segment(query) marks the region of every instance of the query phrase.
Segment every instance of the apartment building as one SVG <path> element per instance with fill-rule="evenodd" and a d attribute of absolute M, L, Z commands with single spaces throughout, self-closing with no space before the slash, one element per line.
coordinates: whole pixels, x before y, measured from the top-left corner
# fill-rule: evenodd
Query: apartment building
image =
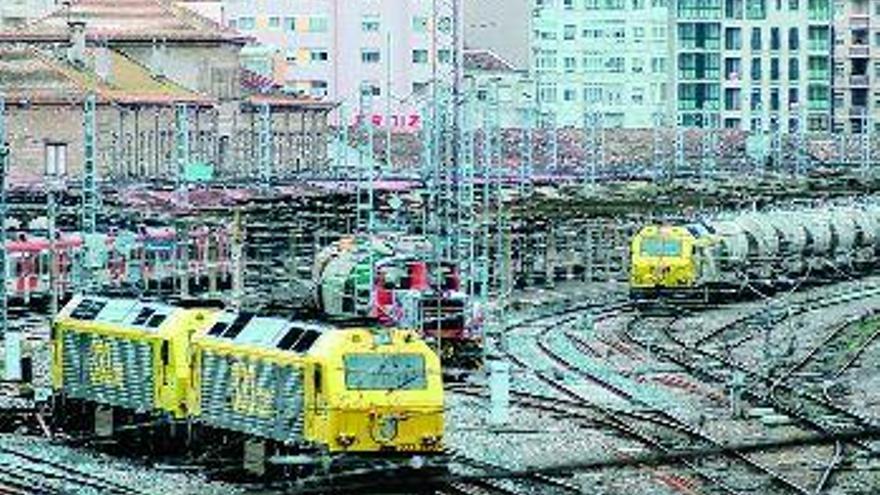
<path fill-rule="evenodd" d="M 416 125 L 418 112 L 431 92 L 427 90 L 437 68 L 438 79 L 452 78 L 453 34 L 452 2 L 438 2 L 444 9 L 435 19 L 432 1 L 369 0 L 356 2 L 341 0 L 308 0 L 293 2 L 286 0 L 225 0 L 224 5 L 227 24 L 246 34 L 251 35 L 276 51 L 276 76 L 283 76 L 281 81 L 289 91 L 340 102 L 347 114 L 356 118 L 366 116 L 383 128 L 387 123 L 395 128 L 406 128 Z"/>
<path fill-rule="evenodd" d="M 671 43 L 673 39 L 671 14 L 669 7 L 673 0 L 534 0 L 531 35 L 531 71 L 538 87 L 538 102 L 542 110 L 555 113 L 559 125 L 583 126 L 585 112 L 601 114 L 604 127 L 641 128 L 653 126 L 659 116 L 668 115 L 672 110 Z"/>
<path fill-rule="evenodd" d="M 829 130 L 831 107 L 831 0 L 678 0 L 676 12 L 676 65 L 677 107 L 679 120 L 684 126 L 723 127 L 737 129 L 795 131 L 802 125 L 812 131 Z"/>
<path fill-rule="evenodd" d="M 4 29 L 20 27 L 28 22 L 47 14 L 62 4 L 62 0 L 2 0 L 0 3 L 0 29 Z"/>
<path fill-rule="evenodd" d="M 859 133 L 868 125 L 880 131 L 880 48 L 880 0 L 836 0 L 835 5 L 834 26 L 833 123 L 835 131 Z"/>

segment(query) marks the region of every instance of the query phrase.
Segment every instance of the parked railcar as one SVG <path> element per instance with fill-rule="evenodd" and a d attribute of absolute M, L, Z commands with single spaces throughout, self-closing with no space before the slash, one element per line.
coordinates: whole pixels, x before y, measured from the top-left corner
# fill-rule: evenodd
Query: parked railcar
<path fill-rule="evenodd" d="M 52 373 L 58 414 L 81 424 L 111 423 L 110 429 L 118 429 L 118 420 L 187 425 L 190 445 L 224 445 L 243 456 L 254 471 L 263 472 L 269 460 L 296 459 L 296 465 L 333 461 L 344 464 L 361 462 L 369 455 L 417 466 L 443 452 L 443 388 L 439 359 L 414 331 L 337 327 L 203 307 L 184 307 L 126 299 L 77 296 L 65 306 L 54 321 Z"/>
<path fill-rule="evenodd" d="M 445 363 L 471 367 L 479 360 L 480 352 L 481 329 L 471 301 L 466 293 L 462 291 L 458 268 L 454 264 L 433 262 L 433 246 L 422 236 L 391 236 L 373 238 L 353 237 L 344 238 L 326 247 L 317 255 L 313 268 L 316 307 L 320 313 L 331 320 L 374 319 L 389 327 L 398 326 L 421 329 L 425 338 L 440 342 Z"/>
<path fill-rule="evenodd" d="M 686 225 L 653 225 L 644 227 L 633 239 L 631 245 L 630 294 L 636 300 L 663 298 L 705 302 L 720 296 L 756 295 L 783 288 L 790 289 L 802 285 L 860 275 L 875 268 L 880 249 L 880 207 L 869 204 L 840 207 L 772 211 L 763 213 L 749 212 Z"/>

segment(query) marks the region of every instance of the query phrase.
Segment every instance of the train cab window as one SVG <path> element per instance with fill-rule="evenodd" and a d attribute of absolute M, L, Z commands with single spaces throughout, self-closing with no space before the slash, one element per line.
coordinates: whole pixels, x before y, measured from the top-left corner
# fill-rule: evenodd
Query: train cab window
<path fill-rule="evenodd" d="M 162 314 L 156 314 L 151 317 L 148 321 L 146 326 L 150 328 L 158 328 L 166 318 L 166 315 Z"/>
<path fill-rule="evenodd" d="M 642 256 L 673 257 L 681 256 L 682 250 L 682 244 L 680 240 L 661 237 L 647 237 L 642 240 L 640 252 Z"/>
<path fill-rule="evenodd" d="M 345 385 L 348 390 L 418 390 L 427 388 L 427 380 L 424 356 L 417 354 L 386 354 L 348 354 L 344 356 Z"/>

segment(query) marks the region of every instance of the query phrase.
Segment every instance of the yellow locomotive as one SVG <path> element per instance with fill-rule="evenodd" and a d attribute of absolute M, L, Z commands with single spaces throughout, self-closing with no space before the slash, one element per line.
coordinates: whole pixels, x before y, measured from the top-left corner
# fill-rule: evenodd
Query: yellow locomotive
<path fill-rule="evenodd" d="M 684 225 L 652 225 L 644 227 L 631 241 L 630 292 L 634 299 L 650 299 L 658 297 L 705 301 L 720 295 L 728 296 L 765 294 L 774 290 L 796 288 L 806 283 L 812 284 L 858 276 L 876 269 L 880 251 L 880 204 L 864 203 L 784 210 L 738 212 Z"/>
<path fill-rule="evenodd" d="M 420 462 L 427 456 L 442 453 L 444 395 L 439 358 L 414 331 L 336 327 L 211 308 L 152 303 L 130 299 L 76 296 L 60 311 L 52 326 L 53 355 L 52 372 L 57 401 L 66 404 L 65 411 L 111 411 L 118 416 L 144 415 L 174 424 L 184 424 L 209 438 L 239 438 L 247 456 L 256 450 L 264 460 L 307 456 L 323 461 L 355 455 L 376 454 Z"/>
<path fill-rule="evenodd" d="M 666 295 L 681 295 L 691 293 L 698 288 L 698 273 L 697 258 L 694 254 L 699 240 L 685 227 L 652 225 L 644 227 L 631 241 L 630 291 L 631 296 L 638 299 Z"/>

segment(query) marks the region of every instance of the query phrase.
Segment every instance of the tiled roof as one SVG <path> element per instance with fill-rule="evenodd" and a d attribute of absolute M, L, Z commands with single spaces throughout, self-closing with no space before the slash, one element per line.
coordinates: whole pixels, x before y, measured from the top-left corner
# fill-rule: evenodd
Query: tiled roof
<path fill-rule="evenodd" d="M 35 20 L 21 29 L 0 31 L 0 40 L 31 41 L 52 41 L 68 39 L 68 24 L 72 21 L 85 22 L 87 38 L 114 41 L 223 41 L 243 43 L 248 39 L 236 31 L 223 26 L 184 7 L 175 5 L 166 0 L 74 0 L 69 8 L 62 7 L 43 18 Z"/>
<path fill-rule="evenodd" d="M 518 70 L 514 66 L 492 51 L 483 49 L 476 50 L 464 50 L 464 70 L 474 70 L 494 72 L 510 72 Z"/>
<path fill-rule="evenodd" d="M 87 94 L 94 92 L 99 102 L 114 102 L 126 104 L 170 104 L 178 102 L 207 105 L 213 104 L 213 100 L 187 90 L 169 81 L 153 77 L 147 69 L 121 54 L 112 50 L 107 50 L 109 74 L 106 80 L 101 79 L 93 70 L 75 66 L 55 56 L 51 52 L 30 46 L 14 45 L 0 49 L 0 93 L 12 104 L 23 101 L 34 104 L 47 103 L 52 104 L 75 103 L 82 101 Z M 87 56 L 95 58 L 97 48 L 87 51 Z"/>

